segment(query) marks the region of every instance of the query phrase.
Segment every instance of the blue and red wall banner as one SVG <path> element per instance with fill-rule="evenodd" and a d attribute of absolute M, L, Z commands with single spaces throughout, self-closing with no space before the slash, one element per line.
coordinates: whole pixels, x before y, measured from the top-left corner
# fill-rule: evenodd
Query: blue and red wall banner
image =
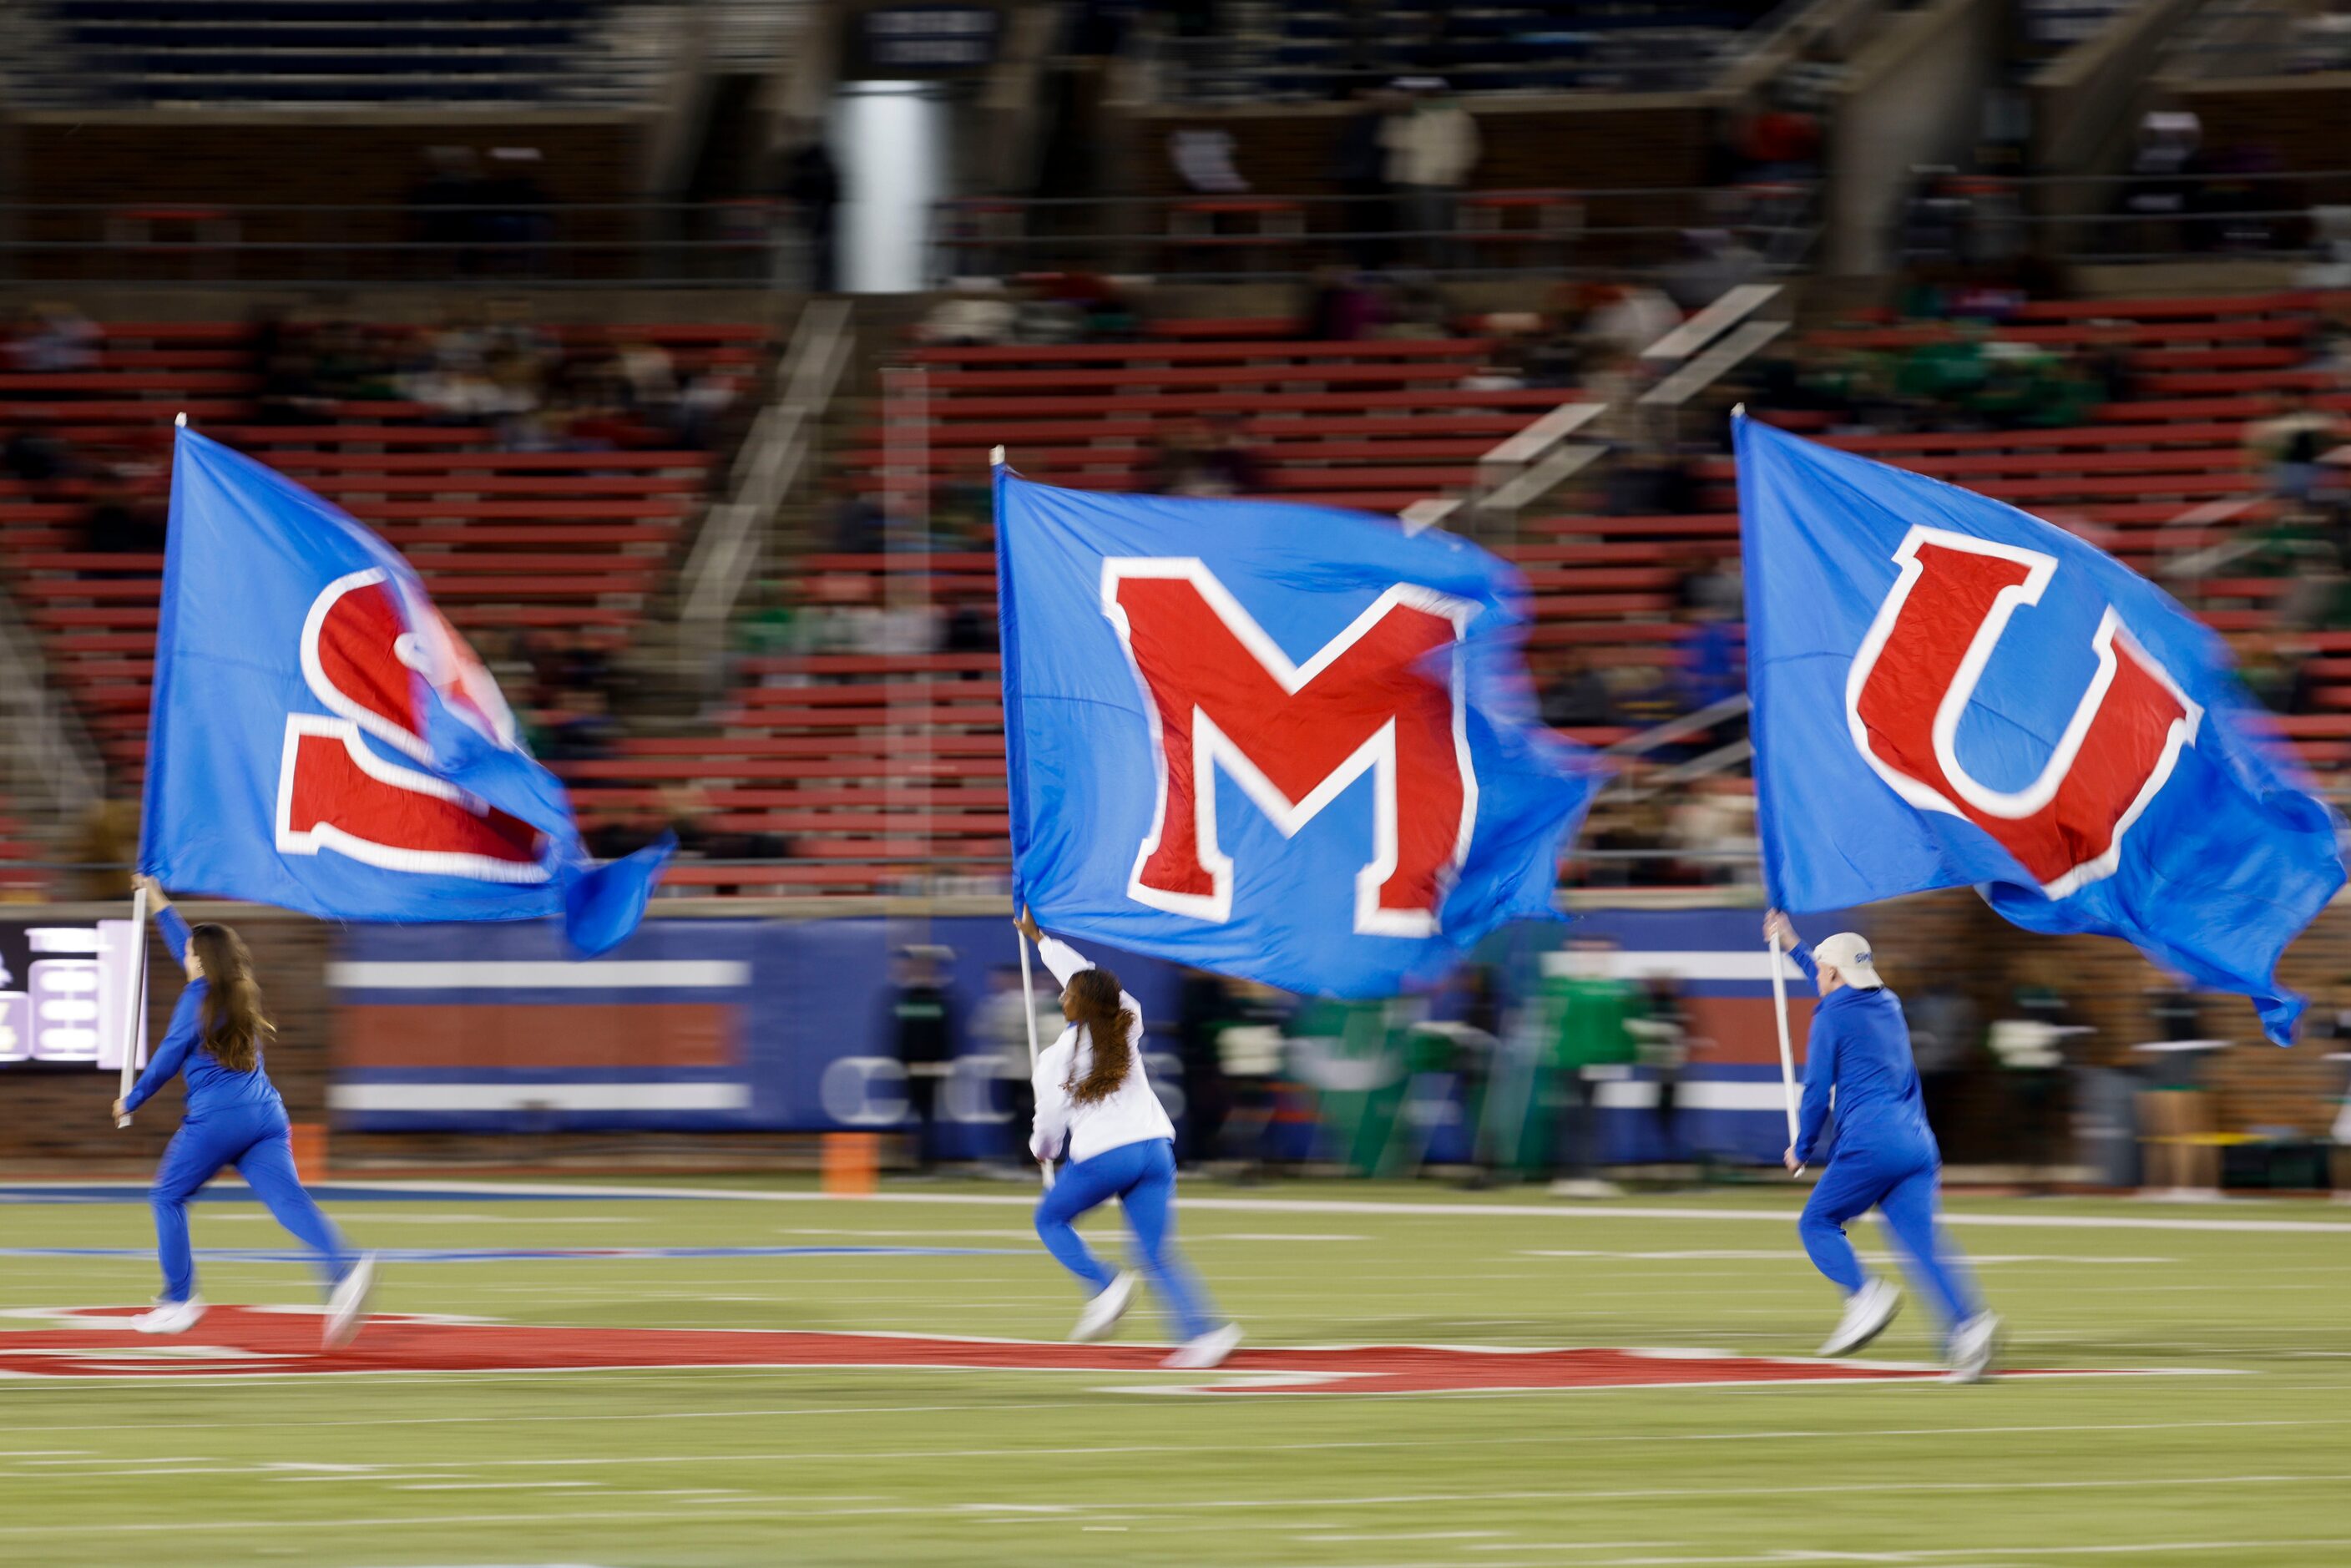
<path fill-rule="evenodd" d="M 1013 1149 L 997 1046 L 974 1027 L 984 1000 L 1018 953 L 1005 920 L 970 915 L 912 924 L 885 920 L 658 919 L 597 959 L 574 961 L 551 924 L 352 928 L 331 974 L 340 1015 L 330 1103 L 338 1125 L 353 1131 L 883 1131 L 903 1124 L 908 1095 L 889 1029 L 893 955 L 912 943 L 938 950 L 962 1051 L 939 1089 L 946 1158 L 994 1155 Z M 1678 994 L 1695 1047 L 1677 1085 L 1677 1143 L 1729 1160 L 1775 1160 L 1785 1141 L 1768 965 L 1755 909 L 1582 911 L 1567 925 L 1524 925 L 1498 933 L 1479 950 L 1510 997 L 1531 992 L 1547 956 L 1571 937 L 1608 937 L 1610 967 L 1630 979 L 1666 975 Z M 1144 1005 L 1153 1079 L 1179 1114 L 1186 1096 L 1175 1037 L 1180 967 L 1105 949 L 1095 954 Z M 1603 1155 L 1614 1161 L 1667 1157 L 1656 1119 L 1656 1076 L 1646 1067 L 1598 1070 Z M 1811 995 L 1798 977 L 1790 991 L 1800 1055 Z M 1459 997 L 1449 989 L 1426 998 L 1432 1017 L 1456 1016 Z M 1860 920 L 1825 915 L 1802 923 L 1813 938 Z"/>

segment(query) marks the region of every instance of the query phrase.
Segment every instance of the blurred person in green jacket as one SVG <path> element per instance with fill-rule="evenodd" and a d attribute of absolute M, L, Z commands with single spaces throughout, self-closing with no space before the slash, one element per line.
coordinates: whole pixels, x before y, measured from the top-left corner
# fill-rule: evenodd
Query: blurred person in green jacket
<path fill-rule="evenodd" d="M 1618 974 L 1614 939 L 1588 935 L 1572 939 L 1565 949 L 1546 960 L 1541 994 L 1549 1036 L 1549 1092 L 1537 1098 L 1549 1106 L 1554 1138 L 1550 1164 L 1561 1178 L 1553 1188 L 1563 1196 L 1608 1196 L 1614 1190 L 1591 1176 L 1599 1148 L 1597 1069 L 1628 1065 L 1637 1059 L 1637 1040 L 1629 1024 L 1646 1016 L 1647 1003 L 1642 988 Z"/>

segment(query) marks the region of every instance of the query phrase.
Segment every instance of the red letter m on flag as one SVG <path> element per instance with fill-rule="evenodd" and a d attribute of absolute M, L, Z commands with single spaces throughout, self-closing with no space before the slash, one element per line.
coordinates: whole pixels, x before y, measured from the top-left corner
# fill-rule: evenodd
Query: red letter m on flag
<path fill-rule="evenodd" d="M 1286 838 L 1293 835 L 1366 771 L 1375 794 L 1373 855 L 1355 876 L 1355 931 L 1417 938 L 1437 931 L 1440 904 L 1468 847 L 1478 800 L 1464 723 L 1460 673 L 1433 657 L 1458 641 L 1476 606 L 1408 583 L 1392 587 L 1301 665 L 1292 662 L 1198 559 L 1107 558 L 1102 566 L 1103 609 L 1128 649 L 1147 698 L 1159 790 L 1153 826 L 1139 851 L 1128 894 L 1149 906 L 1220 923 L 1230 917 L 1233 864 L 1217 844 L 1217 772 L 1237 782 Z"/>

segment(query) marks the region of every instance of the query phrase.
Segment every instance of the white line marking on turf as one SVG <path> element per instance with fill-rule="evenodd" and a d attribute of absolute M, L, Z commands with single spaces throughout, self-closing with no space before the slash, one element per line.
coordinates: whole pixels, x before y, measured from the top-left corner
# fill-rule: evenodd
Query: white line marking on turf
<path fill-rule="evenodd" d="M 1807 1260 L 1807 1254 L 1800 1249 L 1728 1249 L 1636 1251 L 1573 1249 L 1522 1249 L 1513 1254 L 1520 1257 L 1674 1261 L 1689 1260 Z M 2177 1263 L 2179 1260 L 2168 1257 L 2023 1254 L 1984 1254 L 1970 1252 L 1966 1260 L 1970 1264 L 2159 1265 Z M 1896 1261 L 1892 1253 L 1862 1251 L 1858 1255 L 1874 1264 Z M 2137 1284 L 2116 1288 L 2136 1291 L 2147 1288 Z M 2332 1286 L 2308 1285 L 2289 1288 L 2319 1289 Z M 1731 1271 L 1719 1271 L 1728 1278 Z"/>
<path fill-rule="evenodd" d="M 1241 1198 L 1187 1195 L 1183 1201 L 1187 1212 L 1377 1215 L 1437 1218 L 1692 1219 L 1794 1223 L 1797 1208 L 1679 1207 L 1599 1203 L 1557 1206 L 1417 1202 L 1399 1200 Z M 662 1199 L 693 1198 L 789 1203 L 920 1204 L 1033 1208 L 1033 1197 L 886 1191 L 851 1198 L 810 1191 L 521 1183 L 508 1184 L 368 1181 L 335 1184 L 351 1188 L 393 1192 L 457 1193 L 479 1198 L 549 1197 Z M 1944 1219 L 1953 1224 L 2038 1228 L 2108 1229 L 2195 1232 L 2351 1235 L 2351 1222 L 2283 1219 L 2119 1216 L 1985 1214 L 1946 1210 Z"/>
<path fill-rule="evenodd" d="M 339 1531 L 496 1523 L 691 1519 L 711 1522 L 840 1520 L 939 1515 L 936 1503 L 893 1500 L 872 1506 L 815 1509 L 769 1506 L 740 1513 L 695 1511 L 572 1511 L 535 1520 L 521 1520 L 512 1513 L 294 1520 L 192 1520 L 95 1522 L 87 1520 L 51 1525 L 0 1525 L 0 1537 L 21 1538 L 76 1534 L 145 1534 L 224 1531 L 280 1534 L 291 1531 Z M 1228 1499 L 1024 1505 L 1038 1510 L 1102 1513 L 1143 1519 L 1162 1514 L 1216 1511 L 1259 1511 L 1279 1509 L 1357 1509 L 1512 1502 L 1568 1503 L 1585 1501 L 1718 1500 L 1735 1497 L 1849 1496 L 1849 1481 L 1812 1486 L 1784 1486 L 1430 1492 L 1307 1499 Z M 2105 1479 L 1944 1482 L 1873 1481 L 1872 1494 L 1970 1494 L 2066 1490 L 2109 1490 L 2196 1487 L 2337 1486 L 2351 1479 L 2351 1472 L 2316 1474 L 2143 1477 Z M 998 1502 L 985 1507 L 997 1511 L 1025 1506 Z"/>
<path fill-rule="evenodd" d="M 2168 1542 L 2074 1545 L 1890 1549 L 1877 1552 L 1821 1549 L 1778 1549 L 1757 1554 L 1621 1558 L 1587 1564 L 1583 1568 L 1734 1568 L 1738 1565 L 1828 1563 L 1862 1563 L 1911 1564 L 1968 1561 L 1989 1568 L 2004 1559 L 2221 1552 L 2351 1546 L 2351 1537 L 2290 1540 Z M 1545 1552 L 1592 1549 L 1575 1542 L 1470 1546 L 1465 1550 L 1498 1552 Z M 1387 1568 L 1445 1568 L 1439 1564 L 1417 1565 L 1394 1564 Z"/>

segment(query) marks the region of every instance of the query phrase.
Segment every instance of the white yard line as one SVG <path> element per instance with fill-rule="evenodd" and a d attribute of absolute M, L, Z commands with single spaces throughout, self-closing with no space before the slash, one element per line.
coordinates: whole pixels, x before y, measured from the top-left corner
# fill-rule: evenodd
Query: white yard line
<path fill-rule="evenodd" d="M 1215 1445 L 1207 1439 L 1197 1443 L 1166 1443 L 1059 1448 L 1018 1447 L 845 1452 L 838 1448 L 727 1453 L 687 1453 L 469 1459 L 441 1465 L 389 1464 L 299 1468 L 335 1469 L 332 1477 L 303 1472 L 281 1460 L 139 1472 L 143 1475 L 268 1475 L 283 1480 L 407 1481 L 417 1479 L 419 1470 L 477 1473 L 504 1469 L 563 1469 L 671 1465 L 905 1462 L 946 1459 L 1021 1459 L 1102 1455 L 1135 1456 L 1196 1452 Z M 2327 1418 L 1853 1429 L 1829 1429 L 1650 1434 L 1516 1434 L 1497 1436 L 1281 1442 L 1283 1452 L 1437 1448 L 1448 1450 L 1538 1445 L 1549 1448 L 1582 1442 L 1614 1446 L 1641 1443 L 1913 1437 L 1938 1438 L 2222 1428 L 2339 1427 L 2351 1424 L 2350 1416 Z M 46 1472 L 4 1479 L 55 1480 L 54 1473 Z M 150 1461 L 128 1459 L 110 1463 L 144 1464 Z"/>
<path fill-rule="evenodd" d="M 1224 1511 L 1253 1514 L 1279 1509 L 1374 1509 L 1524 1502 L 1556 1504 L 1604 1501 L 1660 1501 L 1850 1495 L 1852 1484 L 1843 1481 L 1820 1485 L 1419 1492 L 1300 1499 L 1218 1499 L 1021 1505 L 1010 1502 L 953 1504 L 893 1502 L 857 1507 L 773 1508 L 738 1514 L 698 1511 L 586 1511 L 518 1520 L 514 1514 L 350 1518 L 324 1520 L 232 1520 L 94 1522 L 87 1520 L 52 1525 L 0 1525 L 0 1537 L 17 1538 L 73 1534 L 146 1534 L 210 1531 L 342 1531 L 479 1523 L 554 1524 L 577 1521 L 689 1518 L 713 1522 L 745 1520 L 813 1521 L 981 1512 L 1026 1506 L 1071 1514 L 1146 1519 L 1156 1515 Z M 2105 1479 L 1918 1482 L 1873 1481 L 1872 1495 L 1954 1495 L 2197 1488 L 2335 1487 L 2351 1479 L 2351 1472 L 2137 1477 Z"/>
<path fill-rule="evenodd" d="M 1499 1218 L 1544 1220 L 1600 1218 L 1724 1220 L 1793 1224 L 1797 1208 L 1687 1207 L 1598 1203 L 1571 1207 L 1357 1199 L 1297 1199 L 1204 1196 L 1192 1192 L 1182 1199 L 1186 1212 L 1371 1215 L 1437 1218 Z M 864 1197 L 841 1197 L 819 1192 L 692 1187 L 632 1187 L 599 1185 L 349 1182 L 337 1185 L 371 1190 L 461 1193 L 469 1197 L 529 1197 L 549 1196 L 858 1204 L 897 1203 L 1030 1208 L 1036 1201 L 1029 1196 L 886 1191 Z M 2351 1234 L 2351 1223 L 2252 1218 L 1983 1214 L 1947 1210 L 1945 1220 L 1960 1225 L 2046 1228 L 2280 1234 Z"/>
<path fill-rule="evenodd" d="M 1920 1564 L 1971 1561 L 1991 1563 L 2018 1557 L 2121 1556 L 2283 1549 L 2302 1550 L 2351 1545 L 2351 1537 L 2288 1540 L 2163 1542 L 2061 1546 L 1974 1546 L 1960 1548 L 1895 1548 L 1877 1550 L 1784 1548 L 1760 1553 L 1626 1557 L 1608 1559 L 1582 1565 L 1585 1568 L 1732 1568 L 1751 1564 L 1850 1563 Z M 1470 1545 L 1464 1550 L 1502 1553 L 1594 1550 L 1572 1542 Z M 1447 1565 L 1391 1563 L 1377 1568 L 1451 1568 Z"/>

